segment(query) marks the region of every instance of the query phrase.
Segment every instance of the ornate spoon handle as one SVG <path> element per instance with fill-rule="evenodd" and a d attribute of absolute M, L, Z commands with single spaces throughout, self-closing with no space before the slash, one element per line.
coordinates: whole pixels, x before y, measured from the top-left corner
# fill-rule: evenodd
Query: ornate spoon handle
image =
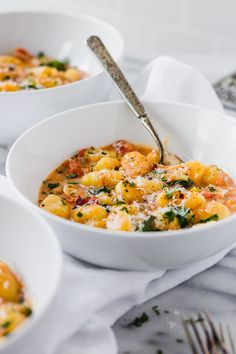
<path fill-rule="evenodd" d="M 109 74 L 116 86 L 122 96 L 126 101 L 137 117 L 140 118 L 146 114 L 145 108 L 139 100 L 135 93 L 126 79 L 124 75 L 115 62 L 103 43 L 99 37 L 95 36 L 88 37 L 87 43 L 89 47 L 93 52 L 99 60 L 108 74 Z"/>
<path fill-rule="evenodd" d="M 159 149 L 160 153 L 160 163 L 164 163 L 164 149 L 161 141 L 159 137 L 147 115 L 147 113 L 143 105 L 138 98 L 130 85 L 122 72 L 115 62 L 103 43 L 99 37 L 95 36 L 88 37 L 87 43 L 89 47 L 99 60 L 103 66 L 105 70 L 113 81 L 116 87 L 129 106 L 135 114 L 141 121 L 144 126 L 148 131 L 151 135 L 155 141 Z"/>

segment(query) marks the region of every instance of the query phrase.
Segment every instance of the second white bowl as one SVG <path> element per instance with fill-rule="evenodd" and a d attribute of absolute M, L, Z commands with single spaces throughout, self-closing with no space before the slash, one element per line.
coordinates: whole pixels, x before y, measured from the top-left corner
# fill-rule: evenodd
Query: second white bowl
<path fill-rule="evenodd" d="M 43 12 L 10 12 L 8 13 L 0 13 L 0 55 L 10 53 L 17 47 L 23 47 L 35 54 L 42 51 L 51 56 L 61 60 L 68 58 L 72 64 L 77 65 L 89 74 L 89 78 L 69 84 L 52 88 L 26 91 L 6 92 L 0 92 L 0 145 L 8 144 L 28 128 L 39 121 L 53 114 L 75 107 L 85 104 L 106 100 L 111 88 L 111 84 L 106 75 L 100 68 L 86 46 L 86 39 L 91 35 L 95 34 L 101 37 L 116 61 L 120 61 L 123 55 L 124 46 L 123 41 L 118 31 L 103 21 L 87 16 L 83 15 Z"/>

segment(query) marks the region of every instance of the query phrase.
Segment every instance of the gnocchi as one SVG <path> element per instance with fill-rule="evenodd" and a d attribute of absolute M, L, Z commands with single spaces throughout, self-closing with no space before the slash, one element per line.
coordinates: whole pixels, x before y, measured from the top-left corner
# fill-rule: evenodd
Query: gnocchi
<path fill-rule="evenodd" d="M 176 165 L 166 166 L 159 164 L 159 152 L 150 147 L 139 145 L 123 140 L 119 140 L 110 145 L 101 147 L 90 147 L 79 150 L 76 154 L 52 171 L 42 184 L 40 189 L 38 202 L 40 207 L 55 215 L 80 223 L 111 230 L 134 231 L 154 231 L 175 230 L 216 221 L 228 217 L 236 211 L 236 185 L 230 176 L 221 169 L 214 165 L 207 166 L 198 161 L 190 161 Z"/>
<path fill-rule="evenodd" d="M 23 48 L 16 48 L 12 55 L 0 55 L 0 91 L 13 91 L 38 89 L 54 87 L 77 81 L 84 78 L 85 74 L 77 68 L 70 65 L 68 61 L 60 61 L 54 58 L 48 56 L 41 52 L 36 55 L 33 55 Z"/>
<path fill-rule="evenodd" d="M 25 295 L 25 290 L 23 285 L 20 279 L 13 273 L 8 265 L 4 262 L 0 260 L 0 325 L 0 337 L 4 337 L 8 335 L 16 328 L 23 323 L 26 319 L 32 312 L 31 306 L 28 300 Z"/>

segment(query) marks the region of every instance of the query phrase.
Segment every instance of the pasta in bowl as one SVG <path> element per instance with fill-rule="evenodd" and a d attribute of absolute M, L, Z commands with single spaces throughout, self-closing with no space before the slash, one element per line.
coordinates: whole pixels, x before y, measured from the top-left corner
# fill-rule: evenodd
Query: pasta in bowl
<path fill-rule="evenodd" d="M 236 211 L 236 186 L 231 177 L 218 167 L 214 165 L 205 165 L 198 161 L 191 161 L 171 166 L 159 165 L 159 151 L 148 147 L 137 145 L 124 140 L 119 140 L 110 145 L 99 148 L 91 147 L 82 149 L 55 169 L 43 182 L 39 194 L 39 206 L 45 210 L 61 217 L 80 223 L 111 230 L 130 231 L 140 231 L 144 232 L 174 230 L 191 227 L 197 225 L 220 220 L 229 216 Z"/>
<path fill-rule="evenodd" d="M 0 342 L 4 341 L 7 336 L 18 327 L 25 322 L 25 321 L 32 313 L 32 309 L 30 301 L 27 296 L 27 291 L 24 284 L 20 278 L 12 271 L 8 264 L 0 260 Z"/>
<path fill-rule="evenodd" d="M 46 55 L 44 52 L 38 52 L 37 55 L 34 55 L 24 48 L 16 48 L 11 54 L 5 55 L 0 55 L 0 92 L 10 92 L 22 90 L 34 90 L 59 86 L 81 80 L 86 76 L 84 72 L 69 64 L 69 60 L 59 60 Z"/>
<path fill-rule="evenodd" d="M 24 201 L 44 217 L 55 229 L 64 251 L 83 260 L 103 266 L 121 269 L 137 269 L 141 270 L 179 267 L 208 257 L 225 249 L 235 242 L 236 216 L 234 212 L 234 183 L 231 179 L 236 177 L 236 167 L 233 162 L 236 154 L 236 123 L 234 119 L 207 109 L 188 105 L 145 101 L 144 103 L 158 128 L 160 136 L 168 139 L 168 151 L 175 153 L 186 163 L 182 166 L 160 166 L 153 142 L 138 120 L 134 119 L 130 111 L 123 102 L 110 102 L 81 107 L 70 111 L 64 112 L 34 126 L 20 137 L 9 152 L 6 167 L 7 175 L 15 189 Z M 134 152 L 142 157 L 142 170 L 133 163 L 130 176 L 123 172 Z M 116 156 L 117 142 L 123 139 L 132 145 L 133 151 L 127 151 Z M 183 191 L 185 204 L 190 195 L 197 196 L 199 207 L 195 208 L 194 204 L 180 205 Z M 128 231 L 122 230 L 122 223 L 109 219 L 115 215 L 114 210 L 129 222 L 123 224 Z M 58 199 L 56 205 L 41 205 L 47 196 Z M 88 210 L 95 210 L 94 205 L 101 213 L 99 217 L 97 211 L 88 219 Z M 153 180 L 148 180 L 149 174 L 154 179 L 157 190 L 152 191 Z M 163 223 L 159 223 L 160 215 L 168 211 Z M 172 168 L 178 170 L 178 184 L 174 177 Z M 150 204 L 155 203 L 155 211 L 148 207 L 149 197 Z M 103 174 L 104 169 L 106 177 L 113 175 L 109 184 Z M 219 145 L 219 139 L 226 142 L 223 147 Z M 142 227 L 156 230 L 145 232 Z M 43 180 L 42 193 L 38 192 Z M 126 187 L 131 191 L 127 198 Z M 184 207 L 192 212 L 186 214 Z M 132 191 L 139 193 L 134 198 Z M 168 203 L 160 205 L 156 207 L 156 203 Z M 70 219 L 75 214 L 76 221 Z M 145 212 L 140 211 L 144 206 Z M 191 214 L 195 215 L 194 221 Z M 83 159 L 90 161 L 86 163 Z"/>

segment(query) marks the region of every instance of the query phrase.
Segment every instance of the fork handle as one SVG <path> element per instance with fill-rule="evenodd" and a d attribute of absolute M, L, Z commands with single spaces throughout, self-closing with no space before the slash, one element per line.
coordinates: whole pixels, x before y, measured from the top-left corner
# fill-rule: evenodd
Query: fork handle
<path fill-rule="evenodd" d="M 116 86 L 120 93 L 137 117 L 140 118 L 147 115 L 144 107 L 129 84 L 124 75 L 115 62 L 107 50 L 100 38 L 96 36 L 91 36 L 87 39 L 87 43 L 89 47 L 94 53 L 100 61 L 106 71 L 111 77 Z"/>

